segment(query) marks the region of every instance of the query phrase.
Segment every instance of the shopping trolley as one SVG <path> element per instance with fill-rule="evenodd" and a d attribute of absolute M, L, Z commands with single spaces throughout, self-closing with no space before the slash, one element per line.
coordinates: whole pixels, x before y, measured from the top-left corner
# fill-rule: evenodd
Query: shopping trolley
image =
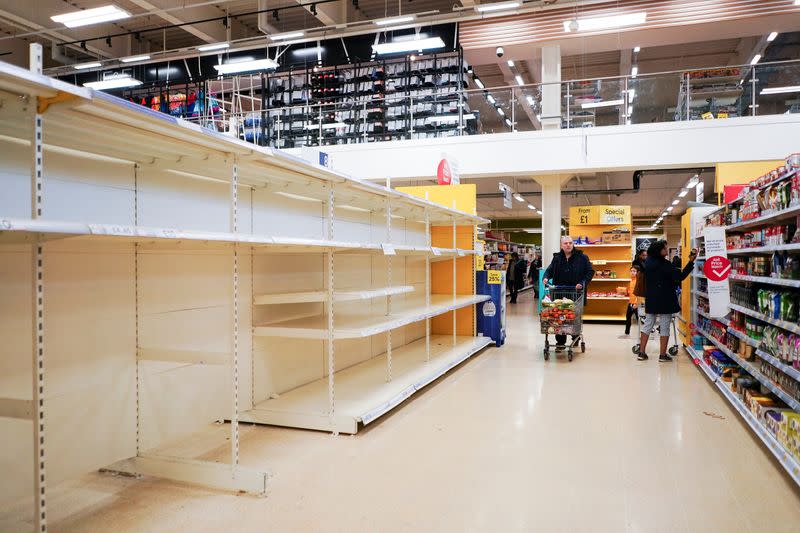
<path fill-rule="evenodd" d="M 671 335 L 674 343 L 668 350 L 669 355 L 673 356 L 677 355 L 679 348 L 676 321 L 676 314 L 671 315 Z M 638 330 L 637 340 L 641 338 L 641 330 L 644 324 L 646 315 L 644 312 L 644 306 L 642 303 L 638 308 L 637 332 Z M 653 332 L 651 332 L 650 337 L 661 336 L 660 331 L 660 327 L 657 323 Z M 640 344 L 638 341 L 632 348 L 632 352 L 638 355 L 640 348 Z"/>
<path fill-rule="evenodd" d="M 543 351 L 544 359 L 549 360 L 550 348 L 549 335 L 570 335 L 575 338 L 567 345 L 567 357 L 570 362 L 573 358 L 573 347 L 580 345 L 581 353 L 585 352 L 585 343 L 582 334 L 582 323 L 584 303 L 583 289 L 578 289 L 574 286 L 561 286 L 547 285 L 541 300 L 540 321 L 541 331 L 545 336 L 545 342 Z"/>

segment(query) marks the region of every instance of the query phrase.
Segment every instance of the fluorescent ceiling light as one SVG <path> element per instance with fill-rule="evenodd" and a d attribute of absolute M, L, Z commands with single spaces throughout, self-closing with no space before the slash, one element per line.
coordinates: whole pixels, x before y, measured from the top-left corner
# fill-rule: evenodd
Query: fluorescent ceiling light
<path fill-rule="evenodd" d="M 524 202 L 525 201 L 523 197 L 518 193 L 516 193 L 513 195 L 514 199 L 515 199 L 520 202 Z"/>
<path fill-rule="evenodd" d="M 306 33 L 303 31 L 298 31 L 294 32 L 291 32 L 279 34 L 269 35 L 270 39 L 274 41 L 291 39 L 303 37 Z"/>
<path fill-rule="evenodd" d="M 582 104 L 582 109 L 588 109 L 604 107 L 609 107 L 623 105 L 625 101 L 622 99 L 615 100 L 595 102 L 591 102 Z"/>
<path fill-rule="evenodd" d="M 532 106 L 535 105 L 535 99 L 530 95 L 526 95 L 526 99 L 528 103 L 528 104 Z"/>
<path fill-rule="evenodd" d="M 633 101 L 636 95 L 636 90 L 634 89 L 629 89 L 628 91 L 629 97 L 629 101 Z"/>
<path fill-rule="evenodd" d="M 637 77 L 638 73 L 638 66 L 634 65 L 631 69 L 631 77 Z"/>
<path fill-rule="evenodd" d="M 786 87 L 781 87 L 767 88 L 763 89 L 760 94 L 765 95 L 774 94 L 791 93 L 800 92 L 800 86 L 784 86 Z"/>
<path fill-rule="evenodd" d="M 507 61 L 507 65 L 510 67 L 514 67 L 514 61 L 510 59 L 508 60 Z"/>
<path fill-rule="evenodd" d="M 679 204 L 680 202 L 681 201 L 677 200 L 677 199 L 672 202 L 672 206 L 675 206 Z"/>
<path fill-rule="evenodd" d="M 668 206 L 666 210 L 667 212 L 671 212 L 674 208 L 673 206 Z"/>
<path fill-rule="evenodd" d="M 499 115 L 504 116 L 505 116 L 505 113 L 502 108 L 498 107 L 499 108 L 496 108 Z"/>
<path fill-rule="evenodd" d="M 375 25 L 382 26 L 398 24 L 409 22 L 416 20 L 416 15 L 406 15 L 402 16 L 391 17 L 379 19 L 373 21 Z"/>
<path fill-rule="evenodd" d="M 378 55 L 386 54 L 426 50 L 430 49 L 441 48 L 445 46 L 443 40 L 439 37 L 430 37 L 432 38 L 417 39 L 406 41 L 383 43 L 372 46 L 373 51 Z"/>
<path fill-rule="evenodd" d="M 99 66 L 103 65 L 99 62 L 91 62 L 89 63 L 77 64 L 73 65 L 73 68 L 77 70 L 81 70 L 85 69 L 101 67 Z"/>
<path fill-rule="evenodd" d="M 332 123 L 323 123 L 321 126 L 322 129 L 333 129 L 346 127 L 346 124 L 342 122 L 336 122 Z M 315 124 L 309 124 L 304 127 L 305 130 L 311 130 L 311 131 L 320 129 L 320 124 L 319 123 Z"/>
<path fill-rule="evenodd" d="M 280 65 L 272 59 L 261 59 L 257 60 L 253 60 L 222 64 L 223 65 L 213 65 L 219 74 L 228 74 L 273 69 L 277 68 Z"/>
<path fill-rule="evenodd" d="M 682 189 L 678 195 L 681 198 L 686 197 L 688 193 L 688 189 Z"/>
<path fill-rule="evenodd" d="M 496 99 L 490 94 L 488 94 L 487 97 L 486 97 L 490 104 L 494 105 L 496 103 Z"/>
<path fill-rule="evenodd" d="M 761 54 L 756 54 L 750 62 L 750 65 L 754 65 L 758 63 L 762 57 Z"/>
<path fill-rule="evenodd" d="M 631 105 L 629 105 L 627 109 L 627 113 L 629 116 L 632 115 L 633 111 L 633 106 Z"/>
<path fill-rule="evenodd" d="M 210 51 L 215 50 L 226 49 L 230 47 L 230 44 L 226 42 L 222 43 L 217 43 L 205 45 L 197 47 L 197 50 L 202 51 Z"/>
<path fill-rule="evenodd" d="M 55 22 L 60 23 L 69 28 L 74 28 L 128 18 L 132 15 L 130 13 L 114 5 L 107 5 L 101 7 L 90 9 L 77 11 L 65 14 L 49 17 Z"/>
<path fill-rule="evenodd" d="M 698 185 L 699 183 L 699 177 L 695 174 L 687 183 L 686 187 L 687 189 L 691 189 Z"/>
<path fill-rule="evenodd" d="M 475 84 L 478 88 L 483 89 L 485 88 L 485 86 L 482 81 L 479 78 L 475 77 L 474 76 L 473 80 Z"/>
<path fill-rule="evenodd" d="M 517 75 L 516 74 L 515 79 L 518 85 L 522 86 L 525 84 L 523 79 L 521 75 Z"/>
<path fill-rule="evenodd" d="M 444 115 L 428 117 L 425 120 L 426 123 L 439 122 L 458 122 L 459 118 L 457 114 L 453 114 L 451 115 Z M 463 117 L 464 120 L 468 120 L 476 118 L 474 114 L 470 113 L 468 114 L 464 114 Z"/>
<path fill-rule="evenodd" d="M 634 46 L 633 52 L 635 53 L 639 53 L 641 51 L 641 47 L 640 46 L 636 46 L 635 48 Z"/>
<path fill-rule="evenodd" d="M 536 211 L 536 207 L 534 205 L 530 204 L 528 204 L 527 207 L 528 209 Z"/>
<path fill-rule="evenodd" d="M 506 117 L 505 122 L 509 127 L 511 127 L 513 126 L 511 121 L 508 117 L 507 119 Z"/>
<path fill-rule="evenodd" d="M 120 59 L 121 63 L 129 63 L 133 62 L 149 60 L 151 57 L 150 55 L 140 55 L 138 56 L 133 56 Z"/>
<path fill-rule="evenodd" d="M 580 31 L 593 31 L 616 28 L 641 24 L 646 21 L 646 12 L 640 12 L 630 14 L 572 20 L 564 21 L 563 25 L 565 32 Z"/>
<path fill-rule="evenodd" d="M 772 42 L 776 39 L 779 34 L 778 32 L 772 31 L 767 38 L 767 42 Z"/>
<path fill-rule="evenodd" d="M 114 78 L 99 81 L 83 83 L 83 86 L 98 90 L 103 90 L 137 86 L 142 84 L 142 82 L 133 78 L 127 76 Z"/>
<path fill-rule="evenodd" d="M 510 9 L 514 9 L 520 6 L 520 2 L 514 1 L 510 1 L 508 2 L 503 2 L 488 4 L 484 4 L 475 6 L 475 10 L 480 13 L 497 11 Z"/>
<path fill-rule="evenodd" d="M 324 53 L 325 49 L 322 45 L 313 47 L 298 49 L 292 51 L 292 54 L 299 57 L 312 56 L 318 55 Z"/>

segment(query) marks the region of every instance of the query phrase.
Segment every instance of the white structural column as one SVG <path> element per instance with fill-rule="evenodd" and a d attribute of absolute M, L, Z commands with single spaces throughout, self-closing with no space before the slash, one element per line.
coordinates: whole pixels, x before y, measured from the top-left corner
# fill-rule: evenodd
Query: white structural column
<path fill-rule="evenodd" d="M 559 44 L 542 47 L 541 75 L 542 89 L 542 100 L 541 104 L 542 110 L 542 129 L 560 129 L 561 125 L 561 107 L 562 103 L 561 92 L 561 52 Z"/>
<path fill-rule="evenodd" d="M 45 460 L 44 367 L 44 263 L 43 244 L 38 239 L 31 245 L 32 277 L 32 343 L 33 391 L 34 483 L 34 495 L 35 531 L 44 533 L 47 529 L 46 510 Z M 33 127 L 31 145 L 32 166 L 31 171 L 31 219 L 42 218 L 43 185 L 43 121 L 36 98 L 32 98 L 30 104 L 33 110 Z M 37 74 L 42 74 L 43 51 L 41 44 L 30 44 L 30 69 Z"/>
<path fill-rule="evenodd" d="M 553 254 L 557 253 L 560 248 L 561 220 L 562 219 L 561 206 L 561 186 L 570 178 L 566 178 L 559 176 L 539 176 L 535 178 L 542 188 L 542 263 L 543 267 L 547 267 L 552 259 Z"/>

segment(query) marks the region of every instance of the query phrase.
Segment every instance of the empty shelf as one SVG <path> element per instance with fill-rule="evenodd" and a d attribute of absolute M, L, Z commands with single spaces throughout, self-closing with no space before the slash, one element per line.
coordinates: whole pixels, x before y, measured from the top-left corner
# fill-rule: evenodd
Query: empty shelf
<path fill-rule="evenodd" d="M 420 339 L 393 351 L 392 358 L 392 381 L 386 382 L 386 356 L 378 356 L 344 370 L 335 373 L 335 413 L 332 419 L 329 415 L 328 386 L 327 376 L 282 394 L 277 398 L 258 403 L 252 410 L 240 414 L 239 421 L 327 431 L 334 430 L 351 434 L 357 432 L 359 423 L 368 424 L 387 412 L 424 387 L 492 342 L 489 337 L 457 337 L 453 347 L 453 337 L 432 335 L 430 339 L 431 351 L 430 361 L 426 361 L 425 339 Z"/>
<path fill-rule="evenodd" d="M 265 304 L 282 304 L 293 303 L 324 302 L 327 297 L 327 293 L 324 289 L 319 291 L 306 291 L 286 293 L 266 294 L 257 295 L 254 299 L 254 304 L 260 305 Z M 413 286 L 395 286 L 373 289 L 345 291 L 334 291 L 334 302 L 344 301 L 363 300 L 393 295 L 397 295 L 411 292 L 414 290 Z"/>
<path fill-rule="evenodd" d="M 432 295 L 430 306 L 426 307 L 423 301 L 397 305 L 391 315 L 378 314 L 348 315 L 334 313 L 334 339 L 360 338 L 378 334 L 457 309 L 485 301 L 489 299 L 489 295 L 458 295 L 455 300 L 450 295 Z M 327 338 L 327 319 L 325 315 L 300 318 L 254 327 L 254 335 L 280 337 L 299 338 L 323 340 Z"/>

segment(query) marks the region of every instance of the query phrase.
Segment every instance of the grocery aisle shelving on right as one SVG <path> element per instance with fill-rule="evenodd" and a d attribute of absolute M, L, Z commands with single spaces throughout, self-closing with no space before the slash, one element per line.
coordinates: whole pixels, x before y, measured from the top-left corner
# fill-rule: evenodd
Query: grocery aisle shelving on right
<path fill-rule="evenodd" d="M 794 480 L 800 486 L 800 328 L 798 324 L 800 299 L 800 154 L 792 154 L 781 166 L 755 179 L 743 188 L 738 197 L 722 207 L 705 214 L 703 223 L 698 228 L 716 226 L 725 227 L 725 247 L 731 263 L 728 277 L 730 300 L 726 307 L 727 316 L 714 315 L 711 309 L 709 284 L 699 260 L 693 281 L 693 334 L 689 353 Z M 692 235 L 696 243 L 703 244 L 701 230 Z"/>

